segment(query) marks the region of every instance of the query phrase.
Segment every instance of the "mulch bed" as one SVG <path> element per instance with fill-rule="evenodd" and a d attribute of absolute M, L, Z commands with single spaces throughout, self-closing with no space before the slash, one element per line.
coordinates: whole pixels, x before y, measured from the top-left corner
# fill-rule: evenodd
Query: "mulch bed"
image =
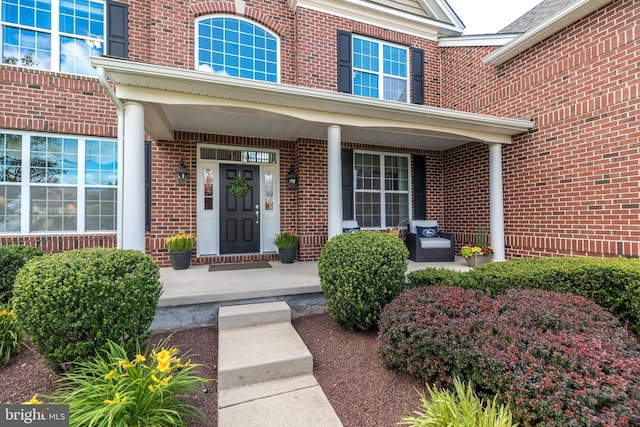
<path fill-rule="evenodd" d="M 292 322 L 314 357 L 314 374 L 345 427 L 378 426 L 394 426 L 408 410 L 416 409 L 419 402 L 415 389 L 425 389 L 420 381 L 408 375 L 385 368 L 377 354 L 377 338 L 375 333 L 359 333 L 347 331 L 332 323 L 326 313 L 296 319 Z M 19 403 L 27 401 L 35 394 L 41 395 L 53 392 L 57 375 L 43 363 L 42 357 L 24 345 L 20 353 L 12 359 L 11 364 L 0 371 L 0 403 Z M 173 333 L 170 343 L 180 349 L 180 354 L 187 352 L 191 355 L 192 362 L 202 364 L 198 375 L 214 379 L 217 375 L 217 327 L 185 329 Z M 207 394 L 193 396 L 191 401 L 206 414 L 209 426 L 217 426 L 217 386 L 213 381 L 207 388 Z M 152 338 L 153 343 L 165 338 L 171 332 L 155 333 Z"/>

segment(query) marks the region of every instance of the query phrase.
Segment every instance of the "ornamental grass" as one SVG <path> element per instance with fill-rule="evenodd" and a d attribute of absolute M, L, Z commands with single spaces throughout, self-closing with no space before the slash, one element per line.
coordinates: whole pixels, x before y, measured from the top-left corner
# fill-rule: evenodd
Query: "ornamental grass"
<path fill-rule="evenodd" d="M 178 357 L 178 348 L 168 346 L 169 337 L 159 343 L 149 352 L 142 354 L 138 345 L 136 356 L 130 359 L 122 346 L 110 341 L 106 350 L 100 355 L 89 361 L 75 363 L 72 370 L 64 374 L 60 380 L 60 386 L 54 394 L 48 397 L 53 403 L 68 404 L 70 412 L 70 426 L 86 427 L 97 426 L 186 426 L 197 420 L 206 425 L 206 419 L 201 410 L 185 401 L 195 393 L 201 393 L 201 387 L 209 381 L 198 376 L 195 370 L 199 365 L 191 363 L 187 356 Z"/>

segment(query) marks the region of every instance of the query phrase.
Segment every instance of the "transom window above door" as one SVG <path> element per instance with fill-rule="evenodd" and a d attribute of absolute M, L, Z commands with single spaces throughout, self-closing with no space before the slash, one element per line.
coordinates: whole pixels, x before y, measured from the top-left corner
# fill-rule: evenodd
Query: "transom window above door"
<path fill-rule="evenodd" d="M 229 16 L 201 17 L 196 22 L 196 66 L 198 70 L 262 81 L 279 82 L 279 40 L 277 36 L 260 25 L 244 19 Z"/>

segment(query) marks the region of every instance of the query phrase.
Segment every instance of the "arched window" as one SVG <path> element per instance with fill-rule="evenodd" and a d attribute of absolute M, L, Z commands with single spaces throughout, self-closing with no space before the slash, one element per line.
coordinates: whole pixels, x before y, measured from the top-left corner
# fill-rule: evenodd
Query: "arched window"
<path fill-rule="evenodd" d="M 196 21 L 196 67 L 199 70 L 262 81 L 279 82 L 279 40 L 275 35 L 263 27 L 249 21 L 230 16 L 202 17 Z"/>

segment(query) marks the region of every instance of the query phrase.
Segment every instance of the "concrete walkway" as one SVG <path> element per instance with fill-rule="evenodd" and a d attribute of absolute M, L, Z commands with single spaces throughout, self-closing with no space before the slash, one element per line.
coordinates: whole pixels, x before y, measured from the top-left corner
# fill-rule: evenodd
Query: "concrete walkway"
<path fill-rule="evenodd" d="M 291 324 L 291 317 L 319 313 L 325 310 L 326 300 L 321 289 L 316 262 L 295 262 L 291 264 L 272 263 L 270 268 L 208 272 L 208 266 L 193 266 L 186 270 L 161 269 L 163 292 L 152 326 L 152 330 L 169 330 L 218 324 L 218 427 L 341 427 L 340 421 L 313 374 L 313 361 L 310 352 Z M 439 267 L 462 271 L 469 270 L 463 258 L 459 258 L 453 263 L 418 263 L 409 261 L 408 272 L 428 267 Z"/>

